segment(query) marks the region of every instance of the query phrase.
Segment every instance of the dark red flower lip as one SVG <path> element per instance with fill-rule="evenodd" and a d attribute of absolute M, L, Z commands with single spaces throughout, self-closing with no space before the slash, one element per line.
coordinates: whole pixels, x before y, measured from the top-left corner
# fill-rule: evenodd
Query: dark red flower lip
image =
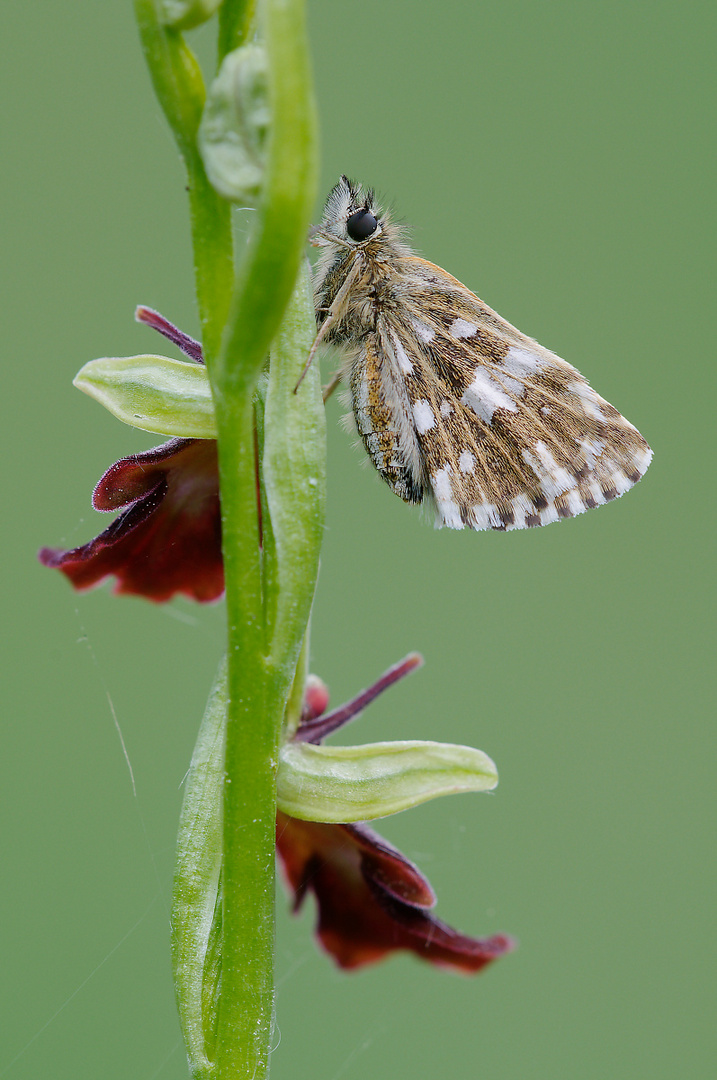
<path fill-rule="evenodd" d="M 38 555 L 43 565 L 61 570 L 77 590 L 89 589 L 111 576 L 116 577 L 115 593 L 140 595 L 156 602 L 164 602 L 181 593 L 202 603 L 219 599 L 224 589 L 217 454 L 216 444 L 213 440 L 173 439 L 155 448 L 120 460 L 110 467 L 100 480 L 92 497 L 95 509 L 103 511 L 123 510 L 105 531 L 86 544 L 71 550 L 43 548 Z"/>
<path fill-rule="evenodd" d="M 279 814 L 277 820 L 277 847 L 287 881 L 294 894 L 294 911 L 299 910 L 309 890 L 316 896 L 318 915 L 316 931 L 320 942 L 341 968 L 354 969 L 381 960 L 393 951 L 405 950 L 430 963 L 473 974 L 515 947 L 514 940 L 503 934 L 478 939 L 459 933 L 430 913 L 436 899 L 429 883 L 414 864 L 364 824 L 339 825 L 302 821 Z"/>

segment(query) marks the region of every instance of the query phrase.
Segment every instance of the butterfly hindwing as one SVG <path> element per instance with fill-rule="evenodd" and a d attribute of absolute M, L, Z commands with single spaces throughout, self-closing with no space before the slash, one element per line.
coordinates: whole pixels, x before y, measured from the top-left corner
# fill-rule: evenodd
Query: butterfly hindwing
<path fill-rule="evenodd" d="M 417 264 L 417 274 L 405 274 L 416 290 L 407 290 L 405 307 L 384 313 L 373 348 L 393 377 L 388 380 L 406 391 L 410 413 L 404 401 L 400 412 L 411 420 L 420 458 L 402 459 L 415 481 L 435 501 L 440 523 L 452 527 L 511 529 L 543 524 L 580 513 L 626 492 L 643 474 L 652 456 L 642 436 L 610 405 L 597 395 L 577 370 L 512 327 L 448 274 L 421 259 L 404 260 Z M 394 389 L 393 400 L 402 395 Z"/>

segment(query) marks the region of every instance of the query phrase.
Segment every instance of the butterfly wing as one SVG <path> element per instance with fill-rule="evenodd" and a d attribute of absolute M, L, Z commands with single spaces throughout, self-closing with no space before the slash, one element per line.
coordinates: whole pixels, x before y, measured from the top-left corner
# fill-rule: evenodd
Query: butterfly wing
<path fill-rule="evenodd" d="M 437 524 L 454 528 L 505 529 L 533 527 L 578 514 L 623 494 L 645 473 L 653 454 L 642 436 L 616 409 L 595 393 L 576 369 L 510 325 L 449 274 L 424 260 L 411 256 L 402 260 L 402 304 L 383 308 L 374 332 L 365 337 L 351 369 L 351 389 L 358 428 L 376 467 L 396 493 L 410 503 L 430 498 L 437 507 Z"/>

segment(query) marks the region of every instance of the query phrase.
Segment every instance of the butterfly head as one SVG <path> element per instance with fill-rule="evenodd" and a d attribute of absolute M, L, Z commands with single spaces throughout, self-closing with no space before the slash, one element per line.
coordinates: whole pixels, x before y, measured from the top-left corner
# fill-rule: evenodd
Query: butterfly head
<path fill-rule="evenodd" d="M 343 249 L 363 249 L 384 243 L 391 238 L 392 229 L 376 201 L 373 190 L 364 190 L 362 186 L 350 181 L 344 174 L 329 194 L 325 205 L 321 224 L 312 231 L 311 243 L 319 247 L 337 246 Z"/>

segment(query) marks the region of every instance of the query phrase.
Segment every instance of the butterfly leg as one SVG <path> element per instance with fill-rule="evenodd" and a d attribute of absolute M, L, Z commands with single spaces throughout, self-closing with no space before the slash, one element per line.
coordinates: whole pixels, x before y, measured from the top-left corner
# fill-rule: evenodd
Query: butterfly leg
<path fill-rule="evenodd" d="M 354 263 L 343 284 L 336 294 L 326 317 L 320 327 L 309 352 L 306 362 L 293 391 L 296 394 L 310 367 L 320 342 L 339 320 L 343 313 L 344 304 L 360 268 L 360 264 L 358 260 Z"/>
<path fill-rule="evenodd" d="M 311 347 L 305 364 L 294 388 L 293 393 L 296 394 L 311 365 L 319 344 L 328 331 L 336 320 L 334 314 L 330 313 L 322 324 Z"/>
<path fill-rule="evenodd" d="M 342 373 L 339 369 L 332 377 L 328 384 L 322 389 L 322 394 L 324 405 L 342 380 Z"/>

